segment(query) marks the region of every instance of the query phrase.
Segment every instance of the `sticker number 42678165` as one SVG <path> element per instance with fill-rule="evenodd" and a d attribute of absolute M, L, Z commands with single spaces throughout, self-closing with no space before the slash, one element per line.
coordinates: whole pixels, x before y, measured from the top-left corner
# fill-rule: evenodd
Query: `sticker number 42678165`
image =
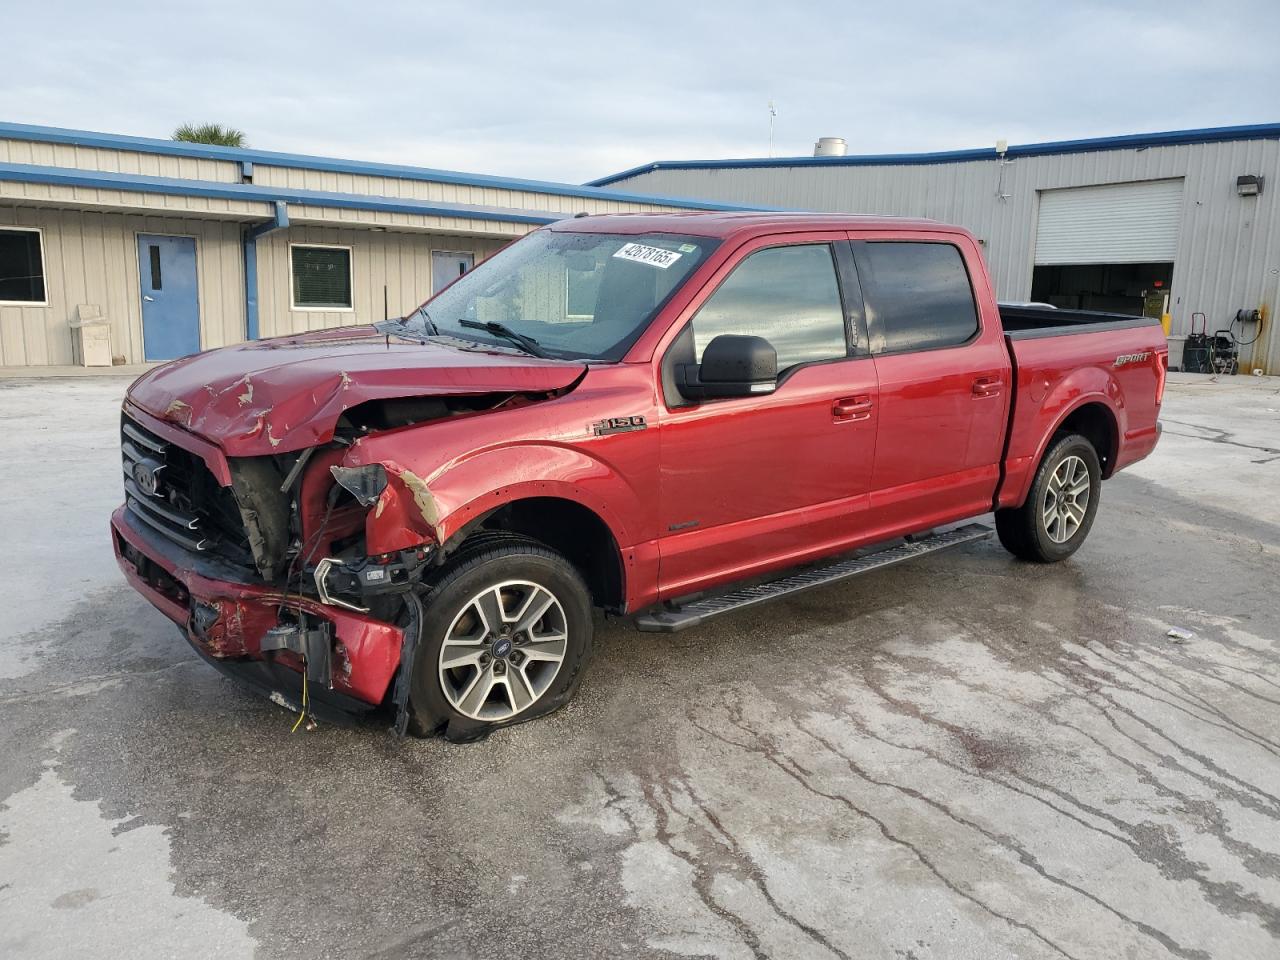
<path fill-rule="evenodd" d="M 612 257 L 650 265 L 665 270 L 683 256 L 677 252 L 633 242 L 623 245 Z"/>

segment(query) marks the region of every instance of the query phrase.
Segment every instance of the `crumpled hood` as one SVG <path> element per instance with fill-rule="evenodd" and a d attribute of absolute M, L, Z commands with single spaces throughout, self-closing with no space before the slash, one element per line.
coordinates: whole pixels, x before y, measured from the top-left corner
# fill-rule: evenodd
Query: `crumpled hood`
<path fill-rule="evenodd" d="M 287 453 L 329 441 L 344 410 L 371 400 L 411 397 L 554 391 L 568 387 L 581 377 L 585 366 L 581 362 L 539 359 L 480 346 L 469 347 L 453 342 L 407 340 L 383 335 L 371 326 L 335 329 L 220 348 L 166 364 L 140 377 L 129 390 L 128 401 L 155 417 L 170 421 L 219 445 L 229 457 Z"/>

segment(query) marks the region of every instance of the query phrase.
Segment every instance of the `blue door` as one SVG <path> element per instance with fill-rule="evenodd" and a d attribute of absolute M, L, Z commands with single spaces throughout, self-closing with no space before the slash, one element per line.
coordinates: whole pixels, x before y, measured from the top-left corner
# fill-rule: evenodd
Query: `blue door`
<path fill-rule="evenodd" d="M 196 244 L 194 238 L 153 235 L 138 235 L 142 306 L 144 356 L 147 361 L 167 360 L 196 353 L 201 349 L 196 264 Z"/>

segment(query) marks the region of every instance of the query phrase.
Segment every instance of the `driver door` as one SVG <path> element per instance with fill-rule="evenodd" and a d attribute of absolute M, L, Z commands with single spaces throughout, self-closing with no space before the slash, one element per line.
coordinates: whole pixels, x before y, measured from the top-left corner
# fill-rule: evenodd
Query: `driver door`
<path fill-rule="evenodd" d="M 854 539 L 868 502 L 877 425 L 875 368 L 863 332 L 861 299 L 849 246 L 840 234 L 813 233 L 761 238 L 748 244 L 717 273 L 681 319 L 682 328 L 663 358 L 664 403 L 660 414 L 660 592 L 665 599 L 676 597 L 834 552 Z M 670 372 L 676 363 L 698 363 L 709 340 L 720 334 L 749 334 L 767 339 L 778 353 L 778 388 L 770 395 L 690 402 L 679 395 Z"/>

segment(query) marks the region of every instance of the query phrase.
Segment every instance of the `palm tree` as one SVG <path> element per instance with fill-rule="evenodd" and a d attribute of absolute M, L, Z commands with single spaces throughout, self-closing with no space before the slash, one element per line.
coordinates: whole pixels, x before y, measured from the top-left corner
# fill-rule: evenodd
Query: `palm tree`
<path fill-rule="evenodd" d="M 172 135 L 172 140 L 242 148 L 246 146 L 245 133 L 234 128 L 215 123 L 197 125 L 186 123 L 175 129 Z"/>

